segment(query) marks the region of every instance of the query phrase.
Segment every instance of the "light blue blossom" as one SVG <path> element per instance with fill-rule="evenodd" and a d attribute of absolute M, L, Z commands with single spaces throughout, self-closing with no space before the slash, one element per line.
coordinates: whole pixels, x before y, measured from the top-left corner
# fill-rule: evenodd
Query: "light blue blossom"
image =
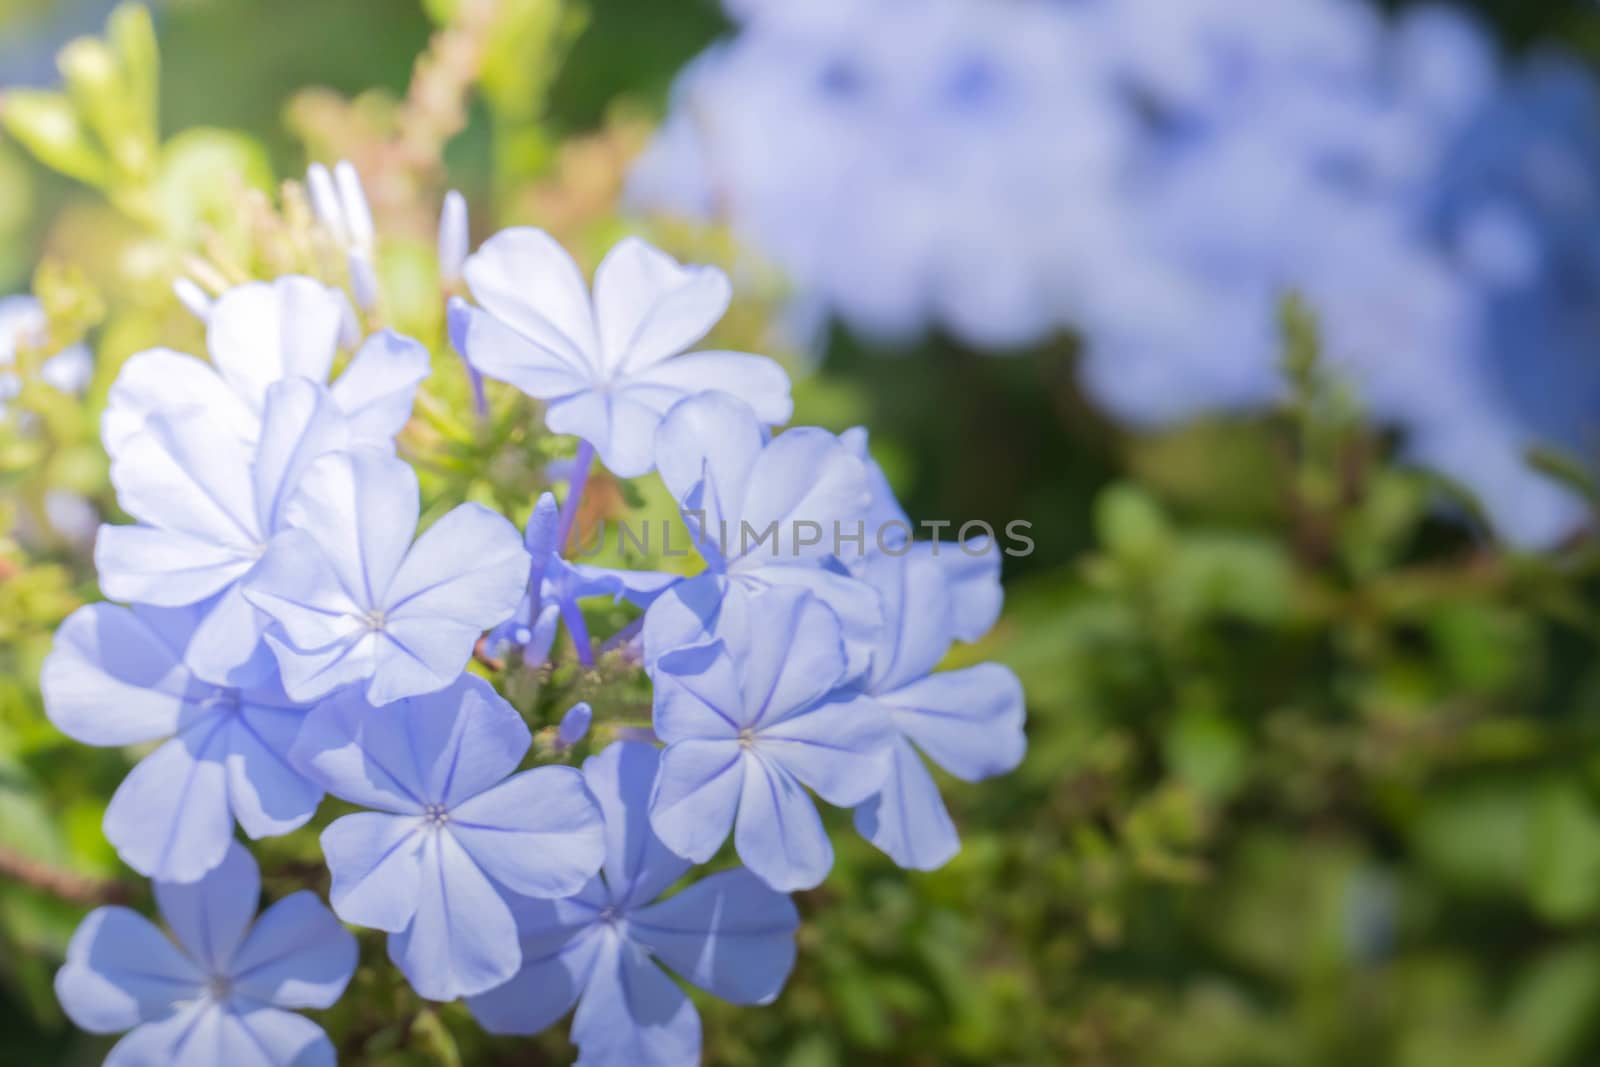
<path fill-rule="evenodd" d="M 90 913 L 73 937 L 54 983 L 59 1001 L 73 1023 L 96 1034 L 129 1031 L 106 1058 L 107 1067 L 334 1067 L 335 1049 L 322 1029 L 296 1011 L 331 1007 L 342 994 L 357 965 L 357 943 L 314 894 L 302 890 L 279 901 L 255 918 L 261 882 L 256 861 L 235 843 L 220 866 L 201 881 L 189 884 L 155 883 L 156 902 L 172 933 L 171 940 L 145 918 L 124 907 L 103 907 Z"/>
<path fill-rule="evenodd" d="M 167 882 L 192 882 L 216 867 L 230 851 L 235 819 L 252 839 L 283 834 L 308 822 L 323 794 L 288 763 L 288 753 L 307 709 L 290 701 L 271 675 L 245 688 L 220 687 L 200 681 L 182 661 L 201 609 L 128 608 L 102 603 L 77 609 L 61 626 L 42 669 L 41 684 L 47 716 L 64 733 L 85 744 L 116 747 L 164 741 L 128 774 L 105 811 L 104 832 L 125 863 L 142 874 Z"/>
<path fill-rule="evenodd" d="M 584 777 L 605 815 L 607 848 L 604 870 L 573 897 L 552 901 L 518 900 L 515 905 L 525 958 L 521 971 L 509 982 L 468 1002 L 476 1018 L 496 1033 L 533 1034 L 545 1029 L 577 1005 L 571 1031 L 583 1067 L 679 1067 L 700 1061 L 701 1031 L 698 1015 L 686 994 L 660 969 L 663 965 L 698 987 L 735 1004 L 767 1004 L 778 995 L 794 963 L 798 914 L 791 901 L 742 869 L 713 874 L 664 899 L 656 898 L 689 870 L 690 863 L 672 854 L 651 831 L 647 811 L 659 757 L 655 748 L 619 741 L 584 763 Z"/>
<path fill-rule="evenodd" d="M 457 299 L 450 306 L 451 340 L 477 370 L 548 403 L 545 422 L 553 432 L 578 436 L 596 448 L 605 466 L 619 477 L 637 477 L 653 469 L 655 432 L 665 412 L 679 399 L 709 388 L 725 391 L 747 401 L 766 424 L 783 424 L 792 414 L 788 377 L 781 366 L 766 357 L 727 351 L 682 352 L 700 340 L 724 314 L 732 294 L 726 276 L 714 267 L 684 266 L 637 238 L 627 238 L 612 249 L 595 273 L 593 300 L 577 266 L 555 240 L 539 229 L 515 228 L 496 234 L 468 259 L 464 274 L 480 309 Z"/>
<path fill-rule="evenodd" d="M 114 458 L 152 415 L 172 415 L 191 410 L 207 410 L 246 443 L 257 439 L 269 386 L 287 378 L 307 378 L 319 384 L 327 384 L 351 313 L 346 297 L 310 278 L 290 275 L 268 282 L 250 282 L 226 291 L 214 302 L 207 319 L 207 347 L 212 362 L 159 347 L 129 357 L 111 388 L 102 420 L 102 442 Z M 354 441 L 387 448 L 410 416 L 417 384 L 430 373 L 428 351 L 415 340 L 384 330 L 365 340 L 330 390 L 337 407 L 349 417 Z"/>
<path fill-rule="evenodd" d="M 681 506 L 694 548 L 708 565 L 704 574 L 673 586 L 648 608 L 643 638 L 647 665 L 674 649 L 702 641 L 716 628 L 725 604 L 773 587 L 800 587 L 814 592 L 838 617 L 853 648 L 876 635 L 883 619 L 876 592 L 850 575 L 838 555 L 863 550 L 876 536 L 866 522 L 873 496 L 870 472 L 848 445 L 831 433 L 812 427 L 794 428 L 769 441 L 758 419 L 742 402 L 721 393 L 706 393 L 678 403 L 663 421 L 656 441 L 660 476 Z"/>
<path fill-rule="evenodd" d="M 47 322 L 39 302 L 31 296 L 19 295 L 0 298 L 0 413 L 4 410 L 5 403 L 16 396 L 23 384 L 14 371 L 3 369 L 15 365 L 18 348 L 40 344 L 45 340 Z M 93 359 L 86 345 L 78 344 L 49 356 L 39 367 L 39 379 L 62 393 L 78 394 L 87 386 L 93 371 Z"/>
<path fill-rule="evenodd" d="M 838 619 L 813 595 L 796 587 L 776 586 L 724 606 L 712 643 L 671 652 L 657 662 L 654 729 L 666 746 L 650 806 L 652 829 L 671 850 L 697 863 L 710 860 L 732 831 L 738 856 L 751 871 L 772 887 L 786 892 L 820 885 L 832 864 L 832 848 L 806 786 L 835 805 L 853 807 L 876 793 L 885 779 L 893 734 L 880 706 L 849 687 L 848 663 Z"/>
<path fill-rule="evenodd" d="M 482 679 L 464 675 L 443 691 L 375 709 L 350 689 L 320 704 L 307 718 L 290 755 L 302 772 L 339 798 L 373 810 L 337 819 L 322 835 L 322 847 L 333 878 L 330 896 L 334 911 L 345 921 L 390 932 L 389 954 L 421 996 L 443 1001 L 483 992 L 505 982 L 518 971 L 522 958 L 507 892 L 548 899 L 576 894 L 601 866 L 605 847 L 601 815 L 575 768 L 545 767 L 513 774 L 532 741 L 519 715 Z"/>
<path fill-rule="evenodd" d="M 593 664 L 591 642 L 578 600 L 590 597 L 605 596 L 646 606 L 680 577 L 657 572 L 611 569 L 571 563 L 560 555 L 565 532 L 570 529 L 564 516 L 576 506 L 559 507 L 552 493 L 543 493 L 530 513 L 523 541 L 532 561 L 526 592 L 511 618 L 489 634 L 488 645 L 498 655 L 513 646 L 520 647 L 523 664 L 537 668 L 547 662 L 559 622 L 565 620 L 582 664 Z M 573 478 L 575 489 L 581 480 Z"/>
<path fill-rule="evenodd" d="M 358 683 L 374 705 L 441 689 L 460 675 L 483 631 L 510 617 L 522 595 L 531 560 L 514 528 L 505 518 L 474 502 L 457 506 L 412 541 L 421 508 L 417 476 L 409 465 L 375 449 L 359 448 L 325 455 L 306 470 L 285 507 L 287 529 L 273 540 L 245 583 L 244 596 L 275 623 L 264 636 L 278 662 L 286 691 L 297 700 L 312 702 L 345 685 Z"/>
<path fill-rule="evenodd" d="M 888 776 L 878 794 L 855 810 L 856 828 L 901 866 L 929 871 L 945 864 L 959 849 L 959 838 L 934 782 L 923 764 L 922 754 L 963 781 L 975 781 L 1013 770 L 1025 755 L 1023 690 L 1014 673 L 1002 665 L 987 663 L 956 670 L 933 672 L 957 636 L 967 641 L 983 634 L 999 611 L 998 556 L 987 554 L 988 568 L 951 566 L 950 558 L 964 555 L 954 546 L 919 544 L 902 555 L 877 554 L 867 562 L 863 572 L 883 596 L 888 624 L 872 651 L 872 665 L 863 687 L 896 733 Z"/>
<path fill-rule="evenodd" d="M 265 388 L 260 427 L 252 443 L 239 438 L 227 412 L 201 408 L 147 415 L 140 430 L 122 441 L 113 459 L 110 476 L 120 504 L 139 524 L 101 527 L 94 552 L 102 590 L 113 600 L 168 607 L 205 603 L 206 609 L 186 652 L 186 661 L 202 677 L 220 684 L 254 680 L 271 667 L 270 659 L 259 653 L 266 618 L 245 601 L 240 586 L 257 568 L 271 541 L 288 527 L 287 502 L 310 464 L 323 454 L 349 444 L 350 426 L 326 388 L 304 378 L 289 378 Z"/>

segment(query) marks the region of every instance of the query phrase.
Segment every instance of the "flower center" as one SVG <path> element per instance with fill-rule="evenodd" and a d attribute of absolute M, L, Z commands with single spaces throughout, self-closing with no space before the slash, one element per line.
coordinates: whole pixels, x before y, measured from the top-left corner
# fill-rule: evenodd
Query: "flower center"
<path fill-rule="evenodd" d="M 439 804 L 428 804 L 424 809 L 423 815 L 425 823 L 429 829 L 437 830 L 442 828 L 449 820 L 449 813 L 447 808 Z"/>
<path fill-rule="evenodd" d="M 231 998 L 233 987 L 233 981 L 227 976 L 218 975 L 208 978 L 206 985 L 206 993 L 211 1000 L 221 1003 Z"/>
<path fill-rule="evenodd" d="M 368 629 L 375 632 L 383 630 L 386 624 L 386 614 L 382 608 L 374 608 L 365 613 L 362 619 Z"/>
<path fill-rule="evenodd" d="M 750 727 L 746 727 L 740 730 L 738 737 L 739 744 L 742 749 L 749 749 L 754 747 L 756 739 L 756 735 L 754 729 Z"/>

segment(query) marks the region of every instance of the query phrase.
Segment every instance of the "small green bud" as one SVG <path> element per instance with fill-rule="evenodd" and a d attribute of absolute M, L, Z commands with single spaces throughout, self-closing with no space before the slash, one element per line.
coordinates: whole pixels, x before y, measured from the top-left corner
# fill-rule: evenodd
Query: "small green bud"
<path fill-rule="evenodd" d="M 27 90 L 16 90 L 6 94 L 0 102 L 0 122 L 11 135 L 46 166 L 88 184 L 104 187 L 108 182 L 110 170 L 108 162 L 83 125 L 70 100 L 61 93 Z"/>

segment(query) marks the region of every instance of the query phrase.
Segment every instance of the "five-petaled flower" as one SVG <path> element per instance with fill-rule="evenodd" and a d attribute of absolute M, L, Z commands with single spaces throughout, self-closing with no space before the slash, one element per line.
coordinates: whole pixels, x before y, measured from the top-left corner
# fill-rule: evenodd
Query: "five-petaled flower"
<path fill-rule="evenodd" d="M 537 1034 L 577 1005 L 571 1033 L 583 1063 L 619 1067 L 671 1067 L 699 1062 L 701 1039 L 700 1019 L 688 997 L 657 965 L 664 965 L 695 985 L 735 1004 L 766 1004 L 778 995 L 793 965 L 798 914 L 791 901 L 742 869 L 716 873 L 662 900 L 656 899 L 692 866 L 668 850 L 650 830 L 647 808 L 659 757 L 655 748 L 632 742 L 618 742 L 585 762 L 583 774 L 605 817 L 607 846 L 604 870 L 574 896 L 559 900 L 521 900 L 515 906 L 523 945 L 524 965 L 513 980 L 468 1002 L 474 1014 L 491 1032 Z"/>
<path fill-rule="evenodd" d="M 594 446 L 606 467 L 620 477 L 641 476 L 655 467 L 654 436 L 662 417 L 676 401 L 704 390 L 721 390 L 745 400 L 768 425 L 786 423 L 792 412 L 788 378 L 781 366 L 766 357 L 726 350 L 679 354 L 702 338 L 724 314 L 732 294 L 726 276 L 714 267 L 686 267 L 637 238 L 627 238 L 615 246 L 596 270 L 592 302 L 580 270 L 563 248 L 544 231 L 516 227 L 493 236 L 465 263 L 465 278 L 481 309 L 457 298 L 450 306 L 450 332 L 455 345 L 481 374 L 507 382 L 548 404 L 545 421 L 552 431 L 577 436 Z"/>
<path fill-rule="evenodd" d="M 443 691 L 375 709 L 350 690 L 318 706 L 307 718 L 290 756 L 305 775 L 339 798 L 374 810 L 338 818 L 322 835 L 323 852 L 333 876 L 331 903 L 337 915 L 349 922 L 390 932 L 389 953 L 420 995 L 444 1001 L 489 990 L 513 977 L 522 960 L 507 893 L 544 898 L 563 897 L 579 891 L 601 866 L 604 849 L 601 815 L 575 768 L 550 766 L 513 774 L 532 742 L 521 717 L 484 680 L 465 675 Z"/>
<path fill-rule="evenodd" d="M 155 882 L 155 898 L 173 936 L 169 941 L 150 921 L 125 907 L 104 907 L 91 912 L 73 937 L 54 985 L 66 1014 L 84 1030 L 109 1034 L 128 1031 L 104 1062 L 111 1067 L 332 1067 L 336 1051 L 322 1029 L 296 1011 L 331 1007 L 342 994 L 357 964 L 357 943 L 313 893 L 301 890 L 279 901 L 255 919 L 261 880 L 256 862 L 242 846 L 233 845 L 220 865 L 201 881 L 185 884 Z"/>

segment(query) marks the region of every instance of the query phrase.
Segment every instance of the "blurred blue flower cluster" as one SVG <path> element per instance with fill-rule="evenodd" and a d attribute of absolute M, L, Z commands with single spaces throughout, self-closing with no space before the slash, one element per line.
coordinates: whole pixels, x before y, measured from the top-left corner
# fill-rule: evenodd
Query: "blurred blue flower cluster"
<path fill-rule="evenodd" d="M 835 314 L 866 334 L 901 338 L 937 326 L 980 348 L 1009 348 L 1072 330 L 1083 340 L 1082 378 L 1089 393 L 1116 416 L 1142 426 L 1268 406 L 1283 396 L 1279 319 L 1283 300 L 1297 294 L 1317 315 L 1326 362 L 1376 418 L 1401 430 L 1408 456 L 1472 489 L 1507 539 L 1532 546 L 1557 541 L 1583 519 L 1578 499 L 1527 465 L 1531 446 L 1555 446 L 1593 460 L 1600 387 L 1600 91 L 1591 72 L 1560 56 L 1504 63 L 1490 34 L 1467 16 L 1434 6 L 1389 16 L 1364 0 L 1076 0 L 943 0 L 787 5 L 752 1 L 729 5 L 740 28 L 683 72 L 666 125 L 632 172 L 631 195 L 637 206 L 725 220 L 793 277 L 799 309 L 812 321 Z"/>

